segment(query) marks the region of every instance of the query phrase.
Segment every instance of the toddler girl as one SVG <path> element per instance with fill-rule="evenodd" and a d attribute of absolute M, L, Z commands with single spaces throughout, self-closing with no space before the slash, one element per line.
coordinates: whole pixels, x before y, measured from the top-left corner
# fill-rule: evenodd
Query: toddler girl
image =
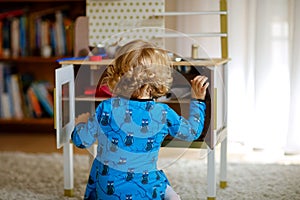
<path fill-rule="evenodd" d="M 76 126 L 72 134 L 72 141 L 78 148 L 87 148 L 97 141 L 97 154 L 91 168 L 84 199 L 111 200 L 119 199 L 126 200 L 143 200 L 180 199 L 179 195 L 173 190 L 166 176 L 162 170 L 157 169 L 158 154 L 163 140 L 168 134 L 181 140 L 192 141 L 198 138 L 203 130 L 206 106 L 204 100 L 208 85 L 206 76 L 197 76 L 191 81 L 192 91 L 192 98 L 190 102 L 190 117 L 186 119 L 180 116 L 166 104 L 154 101 L 159 97 L 166 95 L 172 84 L 172 70 L 171 62 L 166 51 L 157 47 L 150 43 L 142 40 L 134 40 L 124 45 L 118 50 L 113 64 L 107 68 L 106 82 L 114 96 L 102 102 L 96 108 L 95 114 L 84 113 L 78 116 L 75 121 Z"/>

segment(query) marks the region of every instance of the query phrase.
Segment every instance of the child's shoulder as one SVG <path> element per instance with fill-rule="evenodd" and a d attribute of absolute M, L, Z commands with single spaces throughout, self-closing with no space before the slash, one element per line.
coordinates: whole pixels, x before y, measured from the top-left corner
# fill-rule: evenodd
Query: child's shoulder
<path fill-rule="evenodd" d="M 100 103 L 100 105 L 111 105 L 112 104 L 120 101 L 120 98 L 116 97 L 110 97 L 110 98 L 102 100 Z"/>
<path fill-rule="evenodd" d="M 161 102 L 157 102 L 156 100 L 155 104 L 160 107 L 164 108 L 165 110 L 172 109 L 167 103 Z"/>
<path fill-rule="evenodd" d="M 160 102 L 152 100 L 147 101 L 141 100 L 134 100 L 121 97 L 112 97 L 107 99 L 106 99 L 101 102 L 100 105 L 104 106 L 104 107 L 108 106 L 112 108 L 114 108 L 122 106 L 127 106 L 129 105 L 134 106 L 138 105 L 139 106 L 142 104 L 146 104 L 144 105 L 150 104 L 153 106 L 157 106 L 161 107 L 165 109 L 171 109 L 168 104 L 164 103 L 165 102 Z"/>
<path fill-rule="evenodd" d="M 158 101 L 155 101 L 155 104 L 160 105 L 165 107 L 169 107 L 167 103 L 162 102 Z"/>
<path fill-rule="evenodd" d="M 101 101 L 100 105 L 101 105 L 105 106 L 110 105 L 108 106 L 113 105 L 113 107 L 118 107 L 125 104 L 129 104 L 127 103 L 131 100 L 125 98 L 116 96 L 117 97 L 111 97 L 102 101 Z"/>

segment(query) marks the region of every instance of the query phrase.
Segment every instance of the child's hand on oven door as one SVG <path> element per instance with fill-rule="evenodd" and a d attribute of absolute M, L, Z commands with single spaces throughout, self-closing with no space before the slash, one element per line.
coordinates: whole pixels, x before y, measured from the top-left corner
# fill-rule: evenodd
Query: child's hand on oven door
<path fill-rule="evenodd" d="M 86 123 L 88 120 L 90 116 L 90 113 L 88 112 L 84 113 L 83 113 L 79 115 L 75 118 L 75 125 L 79 124 L 80 123 Z"/>
<path fill-rule="evenodd" d="M 192 91 L 192 98 L 198 99 L 205 100 L 206 92 L 207 89 L 209 85 L 208 81 L 207 83 L 206 81 L 209 79 L 205 76 L 197 75 L 192 81 L 191 79 Z"/>

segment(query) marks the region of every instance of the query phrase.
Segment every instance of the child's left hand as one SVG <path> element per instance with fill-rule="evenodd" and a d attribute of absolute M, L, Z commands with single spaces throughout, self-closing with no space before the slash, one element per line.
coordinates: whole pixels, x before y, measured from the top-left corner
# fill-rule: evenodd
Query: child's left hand
<path fill-rule="evenodd" d="M 83 113 L 77 116 L 79 117 L 75 118 L 75 125 L 79 124 L 80 123 L 86 123 L 88 120 L 90 116 L 90 113 L 86 112 L 87 113 Z"/>

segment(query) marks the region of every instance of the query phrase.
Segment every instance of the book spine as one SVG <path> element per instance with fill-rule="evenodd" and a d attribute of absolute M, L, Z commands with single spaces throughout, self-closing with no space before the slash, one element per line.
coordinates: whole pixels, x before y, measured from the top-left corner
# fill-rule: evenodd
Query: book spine
<path fill-rule="evenodd" d="M 15 57 L 19 56 L 20 37 L 20 31 L 19 26 L 20 28 L 20 23 L 19 18 L 13 18 L 11 22 L 11 30 L 10 35 L 11 33 L 11 53 L 13 57 Z"/>
<path fill-rule="evenodd" d="M 42 117 L 43 113 L 42 109 L 39 102 L 38 98 L 35 93 L 32 87 L 30 87 L 27 91 L 27 96 L 30 106 L 31 107 L 33 111 L 35 116 L 38 118 Z"/>
<path fill-rule="evenodd" d="M 12 74 L 10 80 L 11 80 L 12 98 L 12 104 L 14 108 L 14 117 L 18 119 L 22 119 L 24 116 L 22 108 L 21 96 L 21 92 L 19 84 L 19 78 L 17 74 Z"/>
<path fill-rule="evenodd" d="M 20 32 L 20 55 L 22 56 L 26 56 L 28 55 L 27 50 L 28 52 L 27 47 L 27 35 L 28 37 L 27 30 L 27 17 L 25 16 L 21 16 L 20 19 L 20 28 L 19 26 Z"/>
<path fill-rule="evenodd" d="M 10 104 L 9 95 L 7 93 L 3 93 L 1 97 L 2 105 L 3 118 L 7 119 L 12 118 L 12 116 L 10 108 Z"/>
<path fill-rule="evenodd" d="M 65 36 L 66 42 L 66 55 L 71 55 L 73 54 L 74 38 L 74 24 L 71 19 L 70 19 L 66 17 L 67 18 L 64 18 L 65 35 L 66 37 Z"/>
<path fill-rule="evenodd" d="M 10 32 L 11 32 L 10 20 L 4 20 L 3 23 L 2 32 L 3 40 L 3 44 L 2 48 L 3 46 L 2 54 L 5 58 L 6 57 L 10 56 L 10 43 L 11 39 L 10 35 L 11 36 Z"/>
<path fill-rule="evenodd" d="M 0 77 L 0 99 L 1 105 L 0 103 L 1 111 L 1 118 L 11 118 L 12 116 L 11 108 L 10 104 L 9 91 L 9 86 L 7 83 L 8 76 L 10 76 L 10 71 L 8 67 L 5 63 L 0 63 L 0 70 L 1 68 Z"/>
<path fill-rule="evenodd" d="M 51 98 L 47 89 L 43 83 L 35 83 L 31 85 L 40 103 L 44 109 L 50 117 L 53 117 L 54 112 L 53 109 L 53 102 Z"/>
<path fill-rule="evenodd" d="M 9 116 L 8 116 L 9 118 L 14 117 L 14 112 L 15 114 L 13 103 L 12 87 L 11 82 L 11 75 L 10 66 L 6 67 L 5 66 L 5 70 L 4 73 L 5 71 L 4 77 L 6 86 L 5 87 L 5 92 L 7 96 L 6 98 L 6 95 L 4 101 L 6 102 L 8 98 L 8 106 L 7 103 L 5 103 L 5 106 L 7 106 L 9 110 Z"/>
<path fill-rule="evenodd" d="M 60 56 L 66 55 L 65 54 L 65 35 L 64 30 L 63 15 L 61 11 L 57 11 L 55 14 L 56 21 L 55 22 L 55 30 L 56 36 L 55 38 L 57 42 L 56 50 L 57 54 L 55 55 Z"/>
<path fill-rule="evenodd" d="M 50 44 L 49 39 L 49 21 L 45 20 L 41 22 L 41 46 L 42 48 L 49 45 Z"/>
<path fill-rule="evenodd" d="M 51 46 L 54 51 L 54 54 L 57 55 L 57 42 L 55 38 L 56 38 L 56 36 L 55 25 L 53 24 L 51 24 L 50 29 L 50 42 Z"/>
<path fill-rule="evenodd" d="M 0 57 L 4 56 L 3 55 L 3 22 L 4 21 L 0 20 Z"/>
<path fill-rule="evenodd" d="M 2 40 L 0 43 L 1 44 L 0 51 L 0 56 L 2 56 L 7 57 L 11 55 L 11 47 L 10 49 L 11 44 L 10 43 L 16 43 L 20 40 L 18 38 L 16 42 L 15 41 L 15 37 L 11 38 L 11 34 L 17 35 L 19 31 L 19 27 L 18 26 L 16 31 L 16 24 L 15 20 L 17 19 L 25 13 L 26 12 L 22 9 L 16 9 L 14 10 L 10 10 L 5 12 L 1 12 L 0 15 L 0 30 L 1 34 L 0 35 Z M 14 49 L 14 54 L 16 53 L 15 51 L 16 46 L 15 44 L 13 45 Z M 11 26 L 15 27 L 13 31 L 11 31 Z M 2 28 L 1 26 L 2 24 Z"/>
<path fill-rule="evenodd" d="M 36 49 L 35 50 L 36 52 L 41 49 L 41 25 L 42 21 L 41 18 L 37 18 L 35 22 L 35 45 Z"/>
<path fill-rule="evenodd" d="M 2 95 L 4 92 L 4 82 L 3 67 L 3 63 L 0 63 L 0 118 L 4 117 L 3 116 L 2 101 Z"/>

